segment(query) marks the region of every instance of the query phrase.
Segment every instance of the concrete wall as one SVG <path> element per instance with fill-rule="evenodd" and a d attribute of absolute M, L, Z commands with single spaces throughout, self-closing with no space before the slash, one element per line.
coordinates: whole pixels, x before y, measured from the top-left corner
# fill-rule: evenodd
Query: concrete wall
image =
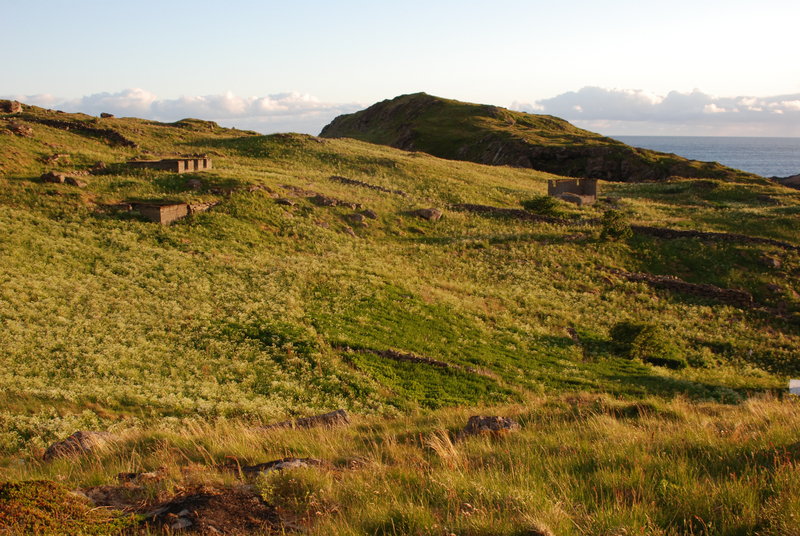
<path fill-rule="evenodd" d="M 553 196 L 558 196 L 562 194 L 574 194 L 580 196 L 592 196 L 596 197 L 598 191 L 596 179 L 568 179 L 564 180 L 548 180 L 548 195 Z"/>
<path fill-rule="evenodd" d="M 160 205 L 148 204 L 134 204 L 133 208 L 139 212 L 143 217 L 151 221 L 167 225 L 179 219 L 189 215 L 189 205 L 185 204 Z"/>
<path fill-rule="evenodd" d="M 154 169 L 169 171 L 179 173 L 201 171 L 212 169 L 212 163 L 210 158 L 183 158 L 179 159 L 173 159 L 128 161 L 128 165 L 132 167 Z"/>

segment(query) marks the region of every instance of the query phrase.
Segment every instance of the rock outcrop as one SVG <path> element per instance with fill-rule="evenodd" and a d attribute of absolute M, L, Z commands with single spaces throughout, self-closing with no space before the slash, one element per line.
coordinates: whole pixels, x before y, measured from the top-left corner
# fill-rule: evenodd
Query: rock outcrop
<path fill-rule="evenodd" d="M 113 435 L 106 432 L 84 431 L 77 431 L 65 439 L 51 445 L 45 452 L 42 460 L 47 461 L 59 458 L 85 455 L 95 449 L 101 447 L 114 439 Z"/>

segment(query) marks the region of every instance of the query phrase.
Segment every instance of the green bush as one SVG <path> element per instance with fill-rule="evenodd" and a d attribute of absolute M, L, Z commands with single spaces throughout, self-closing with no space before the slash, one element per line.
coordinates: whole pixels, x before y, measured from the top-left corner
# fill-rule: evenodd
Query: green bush
<path fill-rule="evenodd" d="M 562 206 L 560 201 L 553 197 L 545 195 L 537 196 L 527 200 L 525 200 L 520 203 L 523 208 L 529 211 L 537 214 L 554 216 L 560 214 Z"/>
<path fill-rule="evenodd" d="M 622 322 L 615 325 L 611 331 L 612 340 L 619 346 L 621 351 L 630 359 L 637 359 L 643 362 L 672 369 L 682 369 L 687 366 L 687 362 L 680 354 L 679 350 L 663 329 L 656 325 L 627 322 Z"/>
<path fill-rule="evenodd" d="M 609 210 L 605 211 L 601 219 L 601 226 L 602 226 L 600 238 L 603 240 L 622 240 L 630 238 L 633 233 L 630 225 L 627 219 L 623 213 L 617 210 Z"/>

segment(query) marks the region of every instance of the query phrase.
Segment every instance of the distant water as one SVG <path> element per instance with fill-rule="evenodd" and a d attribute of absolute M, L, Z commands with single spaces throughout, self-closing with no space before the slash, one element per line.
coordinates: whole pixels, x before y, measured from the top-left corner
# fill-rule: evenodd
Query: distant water
<path fill-rule="evenodd" d="M 782 177 L 800 174 L 800 138 L 754 137 L 716 137 L 662 136 L 613 136 L 618 140 L 629 145 L 678 155 L 692 160 L 715 161 L 727 166 L 750 172 L 767 177 L 777 176 Z"/>

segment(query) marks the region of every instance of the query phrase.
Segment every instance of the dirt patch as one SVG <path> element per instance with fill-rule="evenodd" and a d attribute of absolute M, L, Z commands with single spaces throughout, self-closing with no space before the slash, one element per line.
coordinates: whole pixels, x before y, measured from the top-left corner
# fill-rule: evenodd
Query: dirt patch
<path fill-rule="evenodd" d="M 280 534 L 282 531 L 280 519 L 274 507 L 268 504 L 249 486 L 223 487 L 198 486 L 180 491 L 178 495 L 147 514 L 146 526 L 151 529 L 168 529 L 172 531 L 180 530 L 187 533 L 241 535 L 259 533 L 273 533 Z"/>

